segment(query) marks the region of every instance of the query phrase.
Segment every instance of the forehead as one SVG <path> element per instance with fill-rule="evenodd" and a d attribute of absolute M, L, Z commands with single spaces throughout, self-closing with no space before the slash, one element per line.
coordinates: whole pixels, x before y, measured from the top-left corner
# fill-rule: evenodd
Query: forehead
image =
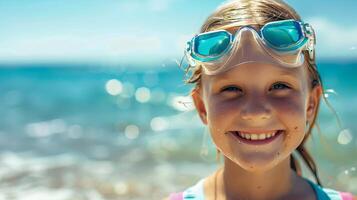
<path fill-rule="evenodd" d="M 293 68 L 289 68 L 277 65 L 266 63 L 247 63 L 232 68 L 227 71 L 214 75 L 209 75 L 202 73 L 202 81 L 208 83 L 218 83 L 218 82 L 234 80 L 256 82 L 262 81 L 266 79 L 270 79 L 286 77 L 296 81 L 306 80 L 307 70 L 305 69 L 305 65 Z"/>

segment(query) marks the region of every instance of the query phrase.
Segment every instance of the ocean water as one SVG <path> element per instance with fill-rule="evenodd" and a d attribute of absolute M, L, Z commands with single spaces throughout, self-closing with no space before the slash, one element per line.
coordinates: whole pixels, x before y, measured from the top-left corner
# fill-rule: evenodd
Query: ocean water
<path fill-rule="evenodd" d="M 215 160 L 215 150 L 206 130 L 200 121 L 188 96 L 191 87 L 183 83 L 184 73 L 177 66 L 169 65 L 148 68 L 124 66 L 112 67 L 93 65 L 41 65 L 0 66 L 0 199 L 44 199 L 48 200 L 87 199 L 160 199 L 172 192 L 182 190 L 215 170 L 219 165 Z M 341 190 L 357 193 L 357 142 L 356 138 L 357 128 L 357 62 L 338 62 L 326 61 L 318 64 L 325 88 L 327 99 L 337 113 L 338 119 L 323 101 L 321 105 L 318 122 L 321 131 L 314 130 L 308 146 L 319 168 L 319 173 L 325 186 Z M 304 167 L 304 176 L 311 177 L 308 171 Z M 337 125 L 340 119 L 341 126 Z"/>

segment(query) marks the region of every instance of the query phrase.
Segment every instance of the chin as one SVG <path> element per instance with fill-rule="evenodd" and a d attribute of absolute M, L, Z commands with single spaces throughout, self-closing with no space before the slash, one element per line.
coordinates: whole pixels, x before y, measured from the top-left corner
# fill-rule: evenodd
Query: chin
<path fill-rule="evenodd" d="M 272 157 L 264 155 L 260 155 L 256 154 L 254 155 L 242 157 L 234 157 L 233 155 L 232 160 L 230 157 L 229 159 L 239 166 L 247 171 L 255 172 L 260 171 L 267 171 L 273 168 L 280 162 L 282 161 L 276 157 Z"/>

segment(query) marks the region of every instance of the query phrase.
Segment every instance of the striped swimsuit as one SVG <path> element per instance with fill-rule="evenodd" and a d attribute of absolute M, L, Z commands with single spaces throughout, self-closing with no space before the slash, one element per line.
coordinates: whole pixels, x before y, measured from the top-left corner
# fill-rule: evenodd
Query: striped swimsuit
<path fill-rule="evenodd" d="M 318 200 L 353 200 L 353 197 L 351 193 L 344 192 L 340 192 L 332 189 L 327 188 L 323 188 L 307 179 L 306 179 L 310 185 L 311 185 L 315 192 Z M 201 179 L 200 181 L 193 186 L 190 187 L 183 192 L 177 193 L 171 193 L 169 199 L 172 200 L 205 200 L 203 186 L 204 179 Z"/>

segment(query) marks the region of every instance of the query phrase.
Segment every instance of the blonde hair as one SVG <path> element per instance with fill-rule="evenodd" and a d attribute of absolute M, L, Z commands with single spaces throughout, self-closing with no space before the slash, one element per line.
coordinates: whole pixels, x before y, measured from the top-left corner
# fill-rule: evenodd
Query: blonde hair
<path fill-rule="evenodd" d="M 300 17 L 294 9 L 284 2 L 279 0 L 232 0 L 223 4 L 206 19 L 200 30 L 201 33 L 219 29 L 224 29 L 249 25 L 254 25 L 260 28 L 268 22 L 289 19 L 293 19 L 301 21 Z M 309 169 L 315 177 L 317 184 L 322 185 L 317 171 L 317 167 L 314 160 L 310 154 L 305 148 L 304 144 L 311 134 L 313 126 L 315 125 L 316 118 L 320 104 L 320 98 L 315 113 L 314 118 L 301 144 L 296 149 L 303 159 Z M 311 89 L 319 85 L 323 88 L 321 78 L 317 70 L 317 67 L 315 63 L 315 58 L 311 59 L 310 58 L 307 50 L 303 52 L 305 59 L 307 62 L 307 66 L 309 73 L 310 84 L 309 89 Z M 202 68 L 201 66 L 188 66 L 186 69 L 186 74 L 192 72 L 189 79 L 184 82 L 191 84 L 195 84 L 195 88 L 190 92 L 193 92 L 200 87 Z M 291 158 L 290 167 L 301 177 L 302 173 L 300 165 L 297 159 L 291 154 Z M 322 95 L 326 102 L 326 98 Z"/>

